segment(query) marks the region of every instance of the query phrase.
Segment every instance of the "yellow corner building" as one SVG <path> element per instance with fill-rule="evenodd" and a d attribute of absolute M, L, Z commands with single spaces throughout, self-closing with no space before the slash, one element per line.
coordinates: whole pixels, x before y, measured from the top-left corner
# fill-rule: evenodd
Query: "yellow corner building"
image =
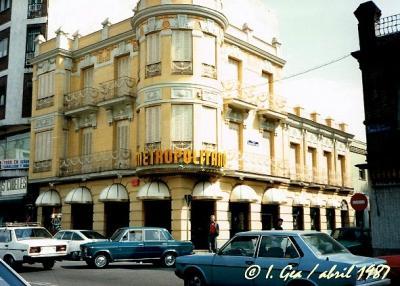
<path fill-rule="evenodd" d="M 248 24 L 238 27 L 229 24 L 229 19 L 223 14 L 220 0 L 140 0 L 132 18 L 115 24 L 104 21 L 101 30 L 85 36 L 76 33 L 71 36 L 58 29 L 56 38 L 46 42 L 38 36 L 36 53 L 33 63 L 33 104 L 32 109 L 30 182 L 41 192 L 36 200 L 39 221 L 49 228 L 52 214 L 62 213 L 62 228 L 93 229 L 110 236 L 120 226 L 161 226 L 170 230 L 176 239 L 192 240 L 198 250 L 207 248 L 208 223 L 211 214 L 215 214 L 220 227 L 219 246 L 238 231 L 268 229 L 274 228 L 278 218 L 283 218 L 283 229 L 313 229 L 326 231 L 353 223 L 354 212 L 350 210 L 349 199 L 353 191 L 351 184 L 350 144 L 353 136 L 347 132 L 345 124 L 336 125 L 333 119 L 322 120 L 316 112 L 308 116 L 300 106 L 289 112 L 279 93 L 278 81 L 285 63 L 280 54 L 280 44 L 274 37 L 269 43 L 254 36 Z"/>

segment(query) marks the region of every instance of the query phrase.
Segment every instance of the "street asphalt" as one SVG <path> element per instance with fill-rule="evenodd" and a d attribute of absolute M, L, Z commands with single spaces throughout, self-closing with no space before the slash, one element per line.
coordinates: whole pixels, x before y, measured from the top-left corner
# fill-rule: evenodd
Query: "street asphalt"
<path fill-rule="evenodd" d="M 111 264 L 105 269 L 96 269 L 88 268 L 85 262 L 79 262 L 64 261 L 57 262 L 53 269 L 48 271 L 44 270 L 40 264 L 26 265 L 18 271 L 20 275 L 26 279 L 33 286 L 107 286 L 131 285 L 140 286 L 153 286 L 164 285 L 168 286 L 183 285 L 183 281 L 175 276 L 174 272 L 174 268 L 170 269 L 156 267 L 150 264 L 128 263 L 115 263 Z"/>

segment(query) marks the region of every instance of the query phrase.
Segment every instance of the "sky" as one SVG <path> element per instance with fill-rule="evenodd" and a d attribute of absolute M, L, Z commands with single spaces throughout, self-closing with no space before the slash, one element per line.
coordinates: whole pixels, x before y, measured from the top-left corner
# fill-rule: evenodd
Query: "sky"
<path fill-rule="evenodd" d="M 327 63 L 351 53 L 359 49 L 357 26 L 357 21 L 353 13 L 363 1 L 357 0 L 301 0 L 224 0 L 224 5 L 227 16 L 235 17 L 232 23 L 241 26 L 246 20 L 254 30 L 255 35 L 264 36 L 267 40 L 276 35 L 282 45 L 283 57 L 287 62 L 284 68 L 284 77 L 300 73 L 311 68 Z M 280 95 L 286 98 L 289 106 L 303 105 L 306 112 L 318 111 L 322 118 L 331 117 L 335 119 L 336 123 L 346 122 L 349 126 L 349 132 L 355 135 L 356 139 L 365 141 L 364 115 L 361 76 L 357 61 L 353 57 L 348 57 L 343 60 L 297 77 L 285 80 L 280 82 Z M 62 26 L 65 31 L 72 34 L 77 30 L 83 35 L 101 28 L 101 23 L 107 16 L 112 23 L 116 23 L 133 15 L 132 10 L 135 6 L 136 0 L 51 0 L 49 10 L 49 34 L 50 38 L 54 36 L 54 31 Z M 376 5 L 381 9 L 383 17 L 400 13 L 400 0 L 375 0 Z M 244 3 L 254 2 L 255 9 L 245 9 Z M 52 13 L 58 16 L 51 18 Z"/>

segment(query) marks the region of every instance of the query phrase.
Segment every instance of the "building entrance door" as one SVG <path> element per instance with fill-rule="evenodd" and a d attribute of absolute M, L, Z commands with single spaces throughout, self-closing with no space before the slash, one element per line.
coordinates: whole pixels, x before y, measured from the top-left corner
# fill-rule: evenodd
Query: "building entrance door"
<path fill-rule="evenodd" d="M 144 225 L 147 227 L 161 227 L 171 231 L 171 200 L 150 200 L 148 201 L 143 201 L 144 215 Z"/>
<path fill-rule="evenodd" d="M 242 203 L 232 202 L 230 203 L 231 223 L 231 228 L 230 235 L 231 237 L 235 235 L 236 233 L 249 230 L 249 224 L 250 204 L 248 203 Z"/>
<path fill-rule="evenodd" d="M 93 205 L 91 204 L 72 204 L 71 207 L 71 217 L 72 229 L 92 230 L 93 226 Z"/>
<path fill-rule="evenodd" d="M 215 201 L 195 200 L 191 202 L 191 239 L 196 249 L 208 249 L 208 238 L 210 218 L 211 215 L 215 214 Z"/>
<path fill-rule="evenodd" d="M 265 204 L 267 205 L 262 205 L 262 229 L 265 230 L 270 230 L 275 227 L 279 218 L 279 205 L 271 205 Z"/>
<path fill-rule="evenodd" d="M 110 237 L 114 233 L 116 229 L 129 226 L 129 202 L 106 202 L 104 207 L 105 223 L 105 233 L 106 237 Z"/>

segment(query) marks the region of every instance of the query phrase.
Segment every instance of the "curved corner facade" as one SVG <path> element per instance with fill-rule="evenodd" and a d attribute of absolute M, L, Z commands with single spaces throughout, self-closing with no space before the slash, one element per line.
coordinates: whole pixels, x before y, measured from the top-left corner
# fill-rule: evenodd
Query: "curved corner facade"
<path fill-rule="evenodd" d="M 30 177 L 42 194 L 57 191 L 57 199 L 37 201 L 39 219 L 49 226 L 52 212 L 61 212 L 63 228 L 91 228 L 109 235 L 119 226 L 130 225 L 160 226 L 171 230 L 175 238 L 192 240 L 197 248 L 207 248 L 207 233 L 210 214 L 215 214 L 220 226 L 219 243 L 223 243 L 237 231 L 271 229 L 279 217 L 284 218 L 284 229 L 318 229 L 326 231 L 336 226 L 352 224 L 353 214 L 348 205 L 351 194 L 349 144 L 353 136 L 345 131 L 345 123 L 337 127 L 332 119 L 321 120 L 316 113 L 308 117 L 300 107 L 288 113 L 284 99 L 280 97 L 278 84 L 285 61 L 280 57 L 278 40 L 267 42 L 254 37 L 249 26 L 233 27 L 224 15 L 220 1 L 148 1 L 139 1 L 133 18 L 114 24 L 103 22 L 103 29 L 89 35 L 70 38 L 61 30 L 54 39 L 38 44 L 39 53 L 34 60 L 34 93 L 32 129 L 32 148 Z M 84 193 L 85 201 L 74 195 Z"/>

